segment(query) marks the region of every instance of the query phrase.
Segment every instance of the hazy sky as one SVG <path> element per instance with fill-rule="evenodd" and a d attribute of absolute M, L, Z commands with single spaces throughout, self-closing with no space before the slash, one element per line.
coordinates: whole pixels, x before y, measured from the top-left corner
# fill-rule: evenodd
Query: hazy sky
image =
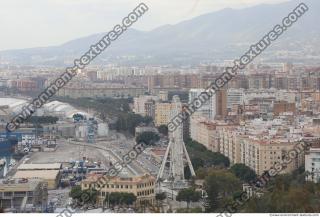
<path fill-rule="evenodd" d="M 121 22 L 121 20 L 141 2 L 137 0 L 0 0 L 0 50 L 22 48 L 56 45 L 61 44 L 70 40 L 100 32 L 107 32 L 115 25 Z M 229 7 L 232 8 L 241 8 L 264 3 L 277 3 L 289 0 L 144 0 L 143 2 L 148 5 L 149 11 L 139 20 L 132 27 L 141 30 L 150 30 L 165 24 L 174 24 L 187 19 L 206 13 Z"/>

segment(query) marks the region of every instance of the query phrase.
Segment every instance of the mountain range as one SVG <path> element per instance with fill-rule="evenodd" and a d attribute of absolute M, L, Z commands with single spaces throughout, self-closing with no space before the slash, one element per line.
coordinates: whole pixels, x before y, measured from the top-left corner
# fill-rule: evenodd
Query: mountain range
<path fill-rule="evenodd" d="M 257 6 L 241 9 L 233 9 L 229 8 L 206 14 L 172 25 L 165 25 L 150 31 L 140 31 L 131 28 L 118 38 L 94 63 L 148 64 L 196 64 L 200 62 L 212 62 L 236 58 L 248 50 L 250 45 L 257 42 L 277 24 L 281 24 L 283 18 L 289 14 L 301 1 L 295 0 L 278 4 L 262 4 Z M 307 0 L 303 2 L 310 8 L 304 15 L 269 48 L 260 58 L 261 60 L 286 61 L 320 61 L 320 28 L 319 24 L 320 18 L 320 0 Z M 97 42 L 106 33 L 100 33 L 76 39 L 57 46 L 1 51 L 0 56 L 3 60 L 13 63 L 30 65 L 34 64 L 51 65 L 70 65 L 73 59 L 78 58 L 93 44 Z"/>

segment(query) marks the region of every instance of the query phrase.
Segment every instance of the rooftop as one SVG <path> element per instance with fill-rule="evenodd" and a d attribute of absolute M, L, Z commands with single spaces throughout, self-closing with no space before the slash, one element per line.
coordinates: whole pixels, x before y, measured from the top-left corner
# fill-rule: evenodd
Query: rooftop
<path fill-rule="evenodd" d="M 23 170 L 21 171 L 17 171 L 13 177 L 15 179 L 20 179 L 24 178 L 31 179 L 42 179 L 46 180 L 51 179 L 56 179 L 60 171 L 58 170 Z"/>
<path fill-rule="evenodd" d="M 51 164 L 22 164 L 16 169 L 19 170 L 59 170 L 61 167 L 61 163 L 53 163 Z"/>
<path fill-rule="evenodd" d="M 19 182 L 19 180 L 12 180 L 8 182 L 10 183 L 4 182 L 6 183 L 2 182 L 6 180 L 1 180 L 0 183 L 0 192 L 15 191 L 31 191 L 35 190 L 41 181 L 40 180 L 32 179 L 30 180 L 25 181 L 27 182 Z"/>

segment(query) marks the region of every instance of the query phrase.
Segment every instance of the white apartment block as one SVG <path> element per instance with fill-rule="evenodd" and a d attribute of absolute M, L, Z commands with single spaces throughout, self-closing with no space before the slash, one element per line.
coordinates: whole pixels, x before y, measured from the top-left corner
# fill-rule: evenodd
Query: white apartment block
<path fill-rule="evenodd" d="M 200 107 L 202 108 L 197 109 L 197 110 L 194 114 L 204 117 L 210 120 L 213 120 L 216 115 L 216 96 L 214 93 L 213 96 Z M 201 93 L 206 92 L 206 90 L 204 89 L 190 89 L 189 94 L 189 103 L 192 103 L 195 99 L 199 97 Z"/>
<path fill-rule="evenodd" d="M 256 98 L 275 98 L 275 100 L 280 101 L 286 101 L 290 103 L 294 103 L 296 100 L 297 93 L 293 91 L 282 90 L 278 90 L 273 88 L 269 89 L 251 89 L 245 90 L 243 100 L 245 104 L 248 104 L 250 100 L 252 100 Z"/>
<path fill-rule="evenodd" d="M 227 92 L 227 108 L 230 109 L 234 106 L 232 105 L 242 105 L 244 101 L 244 89 L 228 89 Z"/>
<path fill-rule="evenodd" d="M 145 105 L 147 101 L 152 100 L 157 101 L 155 102 L 159 101 L 159 97 L 158 96 L 142 95 L 144 96 L 135 97 L 134 100 L 134 106 L 133 111 L 137 114 L 139 114 L 143 116 L 146 116 L 146 109 Z"/>

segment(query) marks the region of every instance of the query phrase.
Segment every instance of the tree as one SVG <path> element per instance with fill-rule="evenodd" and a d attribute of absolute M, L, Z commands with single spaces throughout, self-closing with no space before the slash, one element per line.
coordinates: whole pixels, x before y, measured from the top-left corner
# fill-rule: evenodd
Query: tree
<path fill-rule="evenodd" d="M 201 167 L 204 167 L 205 163 L 203 159 L 199 157 L 193 157 L 192 159 L 192 163 L 194 170 L 196 170 Z"/>
<path fill-rule="evenodd" d="M 218 210 L 219 208 L 223 208 L 226 205 L 225 202 L 232 198 L 235 193 L 241 190 L 242 187 L 241 182 L 235 175 L 230 172 L 223 170 L 213 170 L 209 172 L 209 174 L 205 179 L 204 187 L 208 196 L 207 198 L 206 211 L 210 212 L 214 212 Z"/>
<path fill-rule="evenodd" d="M 152 118 L 148 117 L 144 117 L 138 114 L 129 113 L 126 113 L 118 115 L 117 120 L 115 124 L 115 127 L 117 131 L 126 131 L 132 134 L 133 136 L 135 133 L 135 128 L 142 123 L 147 125 L 152 122 Z"/>
<path fill-rule="evenodd" d="M 162 208 L 163 204 L 163 202 L 162 204 L 163 200 L 167 199 L 165 198 L 167 197 L 165 192 L 161 192 L 163 193 L 157 193 L 155 196 L 155 198 L 157 202 L 157 206 Z"/>
<path fill-rule="evenodd" d="M 168 136 L 168 129 L 167 125 L 160 125 L 158 128 L 158 130 L 162 135 L 167 136 Z"/>
<path fill-rule="evenodd" d="M 236 176 L 243 181 L 244 181 L 248 183 L 256 179 L 257 177 L 256 173 L 249 167 L 244 164 L 234 164 L 230 169 L 231 172 Z"/>
<path fill-rule="evenodd" d="M 157 193 L 155 197 L 155 199 L 161 201 L 165 199 L 166 199 L 166 193 L 164 192 L 160 193 Z"/>
<path fill-rule="evenodd" d="M 81 190 L 81 186 L 74 186 L 71 190 L 69 194 L 71 198 L 72 198 L 78 202 L 79 204 L 84 205 L 92 205 L 96 204 L 96 202 L 98 194 L 97 190 L 93 189 L 89 189 Z"/>
<path fill-rule="evenodd" d="M 268 182 L 266 187 L 262 196 L 258 198 L 254 198 L 248 201 L 248 202 L 241 211 L 245 212 L 266 213 L 270 213 L 274 212 L 281 213 L 320 213 L 320 193 L 320 185 L 316 183 L 305 181 L 305 173 L 301 167 L 290 174 L 277 175 L 274 179 L 272 179 Z"/>
<path fill-rule="evenodd" d="M 81 198 L 81 202 L 86 203 L 88 205 L 95 205 L 97 201 L 98 193 L 98 191 L 94 189 L 87 189 L 83 190 L 82 194 L 85 194 L 86 196 Z"/>
<path fill-rule="evenodd" d="M 77 185 L 77 186 L 72 187 L 71 192 L 70 190 L 69 196 L 74 199 L 78 199 L 80 198 L 82 193 L 81 186 Z"/>
<path fill-rule="evenodd" d="M 147 145 L 154 145 L 155 143 L 156 142 L 160 140 L 160 138 L 158 134 L 153 132 L 144 132 L 140 134 L 136 137 L 136 142 L 138 143 L 142 143 L 142 142 Z"/>
<path fill-rule="evenodd" d="M 197 142 L 190 139 L 186 141 L 186 146 L 192 162 L 193 164 L 194 162 L 197 167 L 209 167 L 213 166 L 218 167 L 225 167 L 225 168 L 229 167 L 230 163 L 229 159 L 220 153 L 216 152 L 209 151 L 205 146 L 200 143 Z"/>
<path fill-rule="evenodd" d="M 114 192 L 110 193 L 107 193 L 105 200 L 105 202 L 109 201 L 110 205 L 114 206 L 115 205 L 131 205 L 135 202 L 137 198 L 136 197 L 133 193 L 121 192 Z"/>
<path fill-rule="evenodd" d="M 121 198 L 122 203 L 127 205 L 131 205 L 135 202 L 137 198 L 136 197 L 133 193 L 122 193 L 122 200 Z"/>
<path fill-rule="evenodd" d="M 196 192 L 194 188 L 188 188 L 186 189 L 180 190 L 176 198 L 177 201 L 183 201 L 187 202 L 187 209 L 189 209 L 190 202 L 197 202 L 199 201 L 201 197 L 201 193 L 197 191 Z"/>

